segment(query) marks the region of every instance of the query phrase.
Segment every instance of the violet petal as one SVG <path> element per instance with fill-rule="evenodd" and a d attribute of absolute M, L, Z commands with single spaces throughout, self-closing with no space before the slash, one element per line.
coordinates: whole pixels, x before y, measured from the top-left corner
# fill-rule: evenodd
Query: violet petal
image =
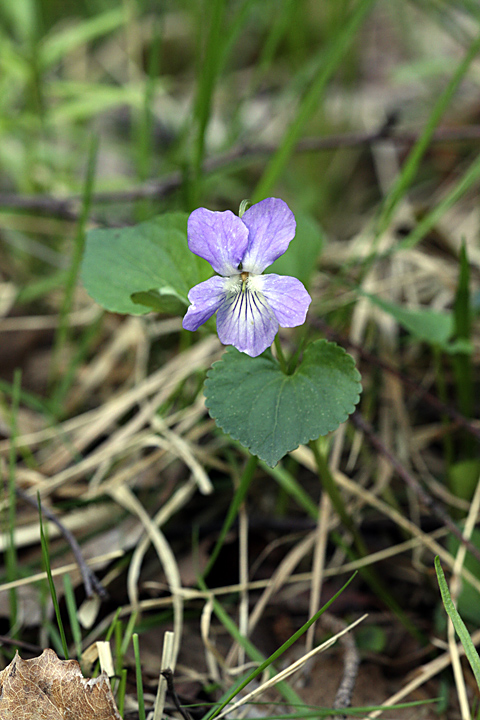
<path fill-rule="evenodd" d="M 311 297 L 303 285 L 298 279 L 288 276 L 280 276 L 273 273 L 262 276 L 262 284 L 261 289 L 278 322 L 281 327 L 295 327 L 303 324 L 311 301 Z"/>
<path fill-rule="evenodd" d="M 238 267 L 242 260 L 248 244 L 248 231 L 241 219 L 228 210 L 223 212 L 216 212 L 203 208 L 198 208 L 190 214 L 188 221 L 188 245 L 190 250 L 197 255 L 207 260 L 215 271 L 221 275 L 228 276 L 239 273 Z"/>
<path fill-rule="evenodd" d="M 242 221 L 248 229 L 249 233 L 248 246 L 243 258 L 242 269 L 253 274 L 259 274 L 286 251 L 290 242 L 295 235 L 296 223 L 292 212 L 283 200 L 276 198 L 268 198 L 248 208 L 242 217 Z"/>
<path fill-rule="evenodd" d="M 188 298 L 191 303 L 183 319 L 183 328 L 191 331 L 195 331 L 213 315 L 224 301 L 226 296 L 225 285 L 226 281 L 224 277 L 215 276 L 205 281 L 194 286 L 188 294 Z"/>
<path fill-rule="evenodd" d="M 270 307 L 261 293 L 241 289 L 237 292 L 229 294 L 219 310 L 217 316 L 217 330 L 220 341 L 224 344 L 234 346 L 240 351 L 254 357 L 260 355 L 265 349 L 271 345 L 278 330 L 278 323 Z"/>

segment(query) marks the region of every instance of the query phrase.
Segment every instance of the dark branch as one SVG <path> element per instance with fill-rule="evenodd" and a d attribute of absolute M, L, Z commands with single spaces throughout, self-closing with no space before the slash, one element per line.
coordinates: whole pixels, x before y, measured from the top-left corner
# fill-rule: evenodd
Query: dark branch
<path fill-rule="evenodd" d="M 190 714 L 186 709 L 182 707 L 180 702 L 176 691 L 174 685 L 172 669 L 166 669 L 161 671 L 161 675 L 165 678 L 167 685 L 167 689 L 177 710 L 182 716 L 186 720 L 192 720 L 192 716 Z"/>
<path fill-rule="evenodd" d="M 87 566 L 80 547 L 75 537 L 63 524 L 55 515 L 53 512 L 46 507 L 41 503 L 41 509 L 42 515 L 55 524 L 66 541 L 69 544 L 81 573 L 87 597 L 93 597 L 94 591 L 104 600 L 107 596 L 107 592 L 98 579 L 93 571 Z M 29 495 L 20 488 L 16 487 L 16 493 L 20 498 L 38 510 L 37 500 Z"/>
<path fill-rule="evenodd" d="M 323 151 L 344 148 L 367 146 L 388 138 L 399 145 L 411 145 L 419 138 L 420 132 L 400 132 L 395 130 L 395 121 L 390 118 L 380 130 L 368 133 L 347 133 L 321 137 L 305 138 L 298 143 L 295 149 L 297 153 Z M 68 198 L 57 198 L 47 195 L 27 196 L 0 192 L 0 207 L 36 211 L 68 220 L 76 221 L 79 217 L 81 201 L 80 195 Z M 143 199 L 158 200 L 167 196 L 179 188 L 183 181 L 183 173 L 176 171 L 156 182 L 148 182 L 126 191 L 97 193 L 92 199 L 94 204 L 128 203 Z M 277 145 L 264 144 L 255 146 L 243 145 L 215 158 L 211 158 L 204 163 L 203 172 L 209 173 L 225 167 L 232 163 L 243 160 L 249 160 L 273 154 L 277 149 Z M 480 124 L 456 128 L 440 128 L 433 135 L 432 142 L 480 142 Z"/>

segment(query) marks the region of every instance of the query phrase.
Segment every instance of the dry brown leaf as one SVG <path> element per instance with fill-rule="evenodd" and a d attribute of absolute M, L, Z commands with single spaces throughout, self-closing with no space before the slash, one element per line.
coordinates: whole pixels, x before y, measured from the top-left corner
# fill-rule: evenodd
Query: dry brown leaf
<path fill-rule="evenodd" d="M 28 660 L 23 660 L 17 653 L 12 661 L 0 674 L 0 720 L 121 720 L 112 694 L 108 677 L 103 673 L 95 679 L 87 679 L 83 677 L 79 664 L 75 660 L 61 661 L 53 650 L 45 649 L 41 656 Z"/>

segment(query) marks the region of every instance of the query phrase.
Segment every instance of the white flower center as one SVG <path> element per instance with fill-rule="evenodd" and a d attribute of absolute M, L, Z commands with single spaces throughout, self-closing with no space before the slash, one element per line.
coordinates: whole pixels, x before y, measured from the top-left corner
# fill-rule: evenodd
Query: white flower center
<path fill-rule="evenodd" d="M 244 271 L 237 275 L 233 275 L 225 278 L 225 292 L 229 295 L 235 295 L 243 291 L 247 291 L 254 294 L 262 293 L 264 276 L 260 275 L 255 275 Z"/>
<path fill-rule="evenodd" d="M 232 276 L 225 278 L 225 292 L 228 294 L 236 294 L 241 291 L 242 285 L 242 280 L 241 275 L 232 275 Z"/>
<path fill-rule="evenodd" d="M 246 286 L 248 290 L 254 293 L 261 292 L 263 287 L 264 281 L 264 276 L 258 275 L 249 274 L 246 282 Z"/>

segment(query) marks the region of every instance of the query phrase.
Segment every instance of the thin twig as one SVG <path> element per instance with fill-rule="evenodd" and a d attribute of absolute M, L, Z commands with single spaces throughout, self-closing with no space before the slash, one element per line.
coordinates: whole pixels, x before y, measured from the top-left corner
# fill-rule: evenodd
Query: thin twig
<path fill-rule="evenodd" d="M 87 597 L 92 597 L 95 591 L 103 600 L 107 597 L 108 593 L 96 576 L 86 563 L 79 545 L 76 539 L 69 529 L 65 527 L 52 511 L 45 507 L 42 502 L 41 507 L 41 512 L 46 518 L 56 525 L 65 540 L 69 545 L 72 551 L 82 576 L 85 592 Z M 22 490 L 21 488 L 17 487 L 16 492 L 19 497 L 36 509 L 38 509 L 37 499 L 32 497 Z"/>
<path fill-rule="evenodd" d="M 18 638 L 0 635 L 0 647 L 4 645 L 10 646 L 17 647 L 32 653 L 39 655 L 43 651 L 43 647 L 19 640 Z"/>
<path fill-rule="evenodd" d="M 360 661 L 359 653 L 352 633 L 347 633 L 340 638 L 339 643 L 344 647 L 343 673 L 341 681 L 337 691 L 333 705 L 334 709 L 339 710 L 350 707 L 352 696 L 357 678 Z M 321 617 L 321 625 L 326 629 L 336 634 L 342 631 L 347 627 L 347 623 L 341 619 L 336 617 L 329 612 L 325 612 Z M 346 716 L 342 715 L 340 716 L 335 716 L 334 720 L 343 720 Z"/>
<path fill-rule="evenodd" d="M 173 674 L 171 669 L 166 669 L 161 671 L 161 674 L 165 679 L 167 683 L 167 687 L 168 691 L 177 710 L 182 716 L 186 720 L 192 720 L 192 716 L 190 714 L 181 704 L 174 686 Z"/>
<path fill-rule="evenodd" d="M 335 149 L 367 146 L 387 138 L 400 145 L 410 145 L 416 142 L 422 131 L 400 132 L 394 130 L 394 122 L 388 120 L 383 127 L 373 132 L 361 133 L 347 133 L 301 139 L 294 150 L 298 153 L 325 151 Z M 57 198 L 47 195 L 21 195 L 10 193 L 0 193 L 0 207 L 15 208 L 36 211 L 74 221 L 79 219 L 81 199 L 78 195 L 67 198 Z M 176 170 L 157 182 L 148 182 L 126 191 L 96 193 L 91 200 L 94 204 L 128 203 L 143 199 L 162 199 L 178 189 L 184 180 L 184 173 Z M 210 158 L 204 163 L 203 172 L 213 172 L 235 162 L 273 154 L 277 149 L 277 145 L 271 144 L 241 145 L 228 152 L 214 158 Z M 480 141 L 480 124 L 453 128 L 439 128 L 432 137 L 433 143 Z"/>
<path fill-rule="evenodd" d="M 363 432 L 374 449 L 389 462 L 399 476 L 414 492 L 423 503 L 450 531 L 457 538 L 461 544 L 466 546 L 478 562 L 480 562 L 480 552 L 469 539 L 465 538 L 460 530 L 451 519 L 444 509 L 438 505 L 432 497 L 425 491 L 421 485 L 406 469 L 392 452 L 386 447 L 382 441 L 376 434 L 368 421 L 356 410 L 350 417 L 351 422 L 355 425 L 356 428 Z"/>

